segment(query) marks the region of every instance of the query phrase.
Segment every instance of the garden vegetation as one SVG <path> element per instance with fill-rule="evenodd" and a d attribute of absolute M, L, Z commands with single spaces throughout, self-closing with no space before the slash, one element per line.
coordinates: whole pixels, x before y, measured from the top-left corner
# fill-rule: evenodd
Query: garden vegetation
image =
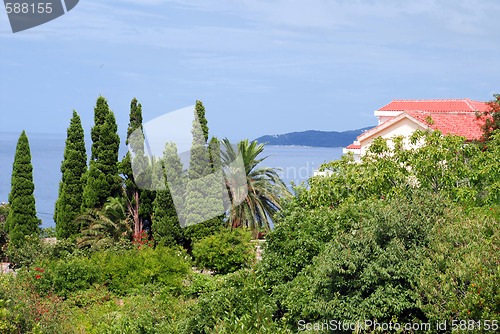
<path fill-rule="evenodd" d="M 140 190 L 130 172 L 130 155 L 118 163 L 114 119 L 103 98 L 99 98 L 96 108 L 96 123 L 92 132 L 93 150 L 89 168 L 71 173 L 67 166 L 78 166 L 85 155 L 78 117 L 74 114 L 71 124 L 78 136 L 68 136 L 60 195 L 56 209 L 58 242 L 48 242 L 32 231 L 39 223 L 33 213 L 21 220 L 19 205 L 35 206 L 30 191 L 29 147 L 23 133 L 16 155 L 10 204 L 0 206 L 0 241 L 7 245 L 4 252 L 16 269 L 15 274 L 0 275 L 0 333 L 296 333 L 302 324 L 324 324 L 332 320 L 344 323 L 430 323 L 430 332 L 438 333 L 435 324 L 447 322 L 446 333 L 457 323 L 457 332 L 477 332 L 500 329 L 500 131 L 497 126 L 499 97 L 495 96 L 483 140 L 477 143 L 435 132 L 415 132 L 410 138 L 376 139 L 359 164 L 349 155 L 321 166 L 329 175 L 313 177 L 305 184 L 295 187 L 291 196 L 273 170 L 258 169 L 264 146 L 244 140 L 235 146 L 245 162 L 249 195 L 242 204 L 235 205 L 225 214 L 203 223 L 181 228 L 168 188 L 156 192 Z M 198 146 L 192 157 L 192 167 L 180 177 L 195 179 L 208 174 L 215 164 L 217 138 L 209 138 L 204 106 L 198 101 L 195 114 L 202 127 L 192 131 Z M 134 99 L 131 104 L 130 131 L 142 127 L 142 107 Z M 174 145 L 168 143 L 162 160 L 173 168 L 181 168 Z M 257 261 L 253 238 L 264 233 L 262 260 Z M 202 208 L 190 203 L 193 215 L 205 214 Z M 341 332 L 324 326 L 316 332 Z M 346 331 L 373 332 L 373 327 Z M 136 157 L 144 148 L 135 142 Z M 147 168 L 162 163 L 157 161 L 143 164 Z M 237 153 L 227 148 L 227 156 Z M 212 163 L 198 165 L 195 160 Z"/>

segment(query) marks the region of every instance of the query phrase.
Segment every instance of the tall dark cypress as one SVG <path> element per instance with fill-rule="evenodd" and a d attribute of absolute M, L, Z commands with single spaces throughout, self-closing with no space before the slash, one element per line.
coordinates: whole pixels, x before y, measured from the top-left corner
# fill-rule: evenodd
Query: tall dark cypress
<path fill-rule="evenodd" d="M 205 114 L 205 108 L 201 102 L 197 100 L 194 114 L 195 118 L 193 122 L 192 135 L 193 137 L 190 158 L 190 165 L 188 171 L 189 180 L 186 189 L 186 200 L 184 208 L 186 215 L 183 219 L 186 228 L 185 235 L 188 239 L 195 240 L 215 232 L 222 224 L 222 213 L 224 209 L 222 203 L 222 199 L 223 183 L 221 171 L 214 173 L 214 165 L 211 159 L 211 154 L 207 144 L 209 132 L 208 127 L 208 123 Z"/>
<path fill-rule="evenodd" d="M 124 180 L 125 185 L 128 209 L 132 214 L 134 221 L 134 233 L 136 234 L 140 232 L 142 228 L 142 220 L 146 219 L 150 221 L 153 209 L 152 204 L 155 196 L 155 192 L 139 188 L 148 186 L 151 181 L 151 166 L 144 152 L 144 142 L 143 125 L 142 106 L 135 97 L 131 102 L 129 120 L 126 143 L 129 147 L 129 151 L 122 160 L 120 164 L 120 172 Z M 136 174 L 134 174 L 132 163 L 134 164 Z"/>
<path fill-rule="evenodd" d="M 201 101 L 196 101 L 192 132 L 192 144 L 190 154 L 189 178 L 193 180 L 201 178 L 210 174 L 212 171 L 209 152 L 207 148 L 208 134 L 208 123 L 205 116 L 205 109 Z"/>
<path fill-rule="evenodd" d="M 121 181 L 118 172 L 118 155 L 120 140 L 117 131 L 117 126 L 115 117 L 113 113 L 109 108 L 108 104 L 105 98 L 100 96 L 97 101 L 94 111 L 94 125 L 91 132 L 92 144 L 91 157 L 89 165 L 89 169 L 85 176 L 86 182 L 84 189 L 83 209 L 101 208 L 109 197 L 117 197 L 121 195 L 120 186 Z"/>
<path fill-rule="evenodd" d="M 58 238 L 67 238 L 80 232 L 80 226 L 75 222 L 75 218 L 80 214 L 83 201 L 83 191 L 84 183 L 83 176 L 87 169 L 87 158 L 84 137 L 84 132 L 80 118 L 76 111 L 73 111 L 73 116 L 67 131 L 66 145 L 64 155 L 64 159 L 61 165 L 62 180 L 59 187 L 59 196 L 55 206 L 54 220 L 56 223 L 56 234 Z"/>
<path fill-rule="evenodd" d="M 6 223 L 6 230 L 8 234 L 10 242 L 14 247 L 21 246 L 24 242 L 24 237 L 28 235 L 39 235 L 39 230 L 40 221 L 37 217 L 34 193 L 33 171 L 29 141 L 24 130 L 18 140 L 13 166 L 11 182 L 11 191 L 9 195 L 10 211 Z"/>
<path fill-rule="evenodd" d="M 167 143 L 164 152 L 163 158 L 160 162 L 163 168 L 162 170 L 163 176 L 160 182 L 166 182 L 160 186 L 153 204 L 154 211 L 152 228 L 154 239 L 159 245 L 170 246 L 183 243 L 183 232 L 180 223 L 179 214 L 175 207 L 173 195 L 178 205 L 182 208 L 185 188 L 185 176 L 182 163 L 178 155 L 176 145 L 172 143 Z M 174 187 L 169 187 L 170 184 Z"/>
<path fill-rule="evenodd" d="M 199 123 L 201 130 L 202 135 L 203 133 L 203 140 L 206 144 L 208 141 L 209 133 L 208 122 L 206 116 L 205 108 L 202 102 L 198 100 L 196 101 L 195 110 L 195 115 L 196 119 Z"/>

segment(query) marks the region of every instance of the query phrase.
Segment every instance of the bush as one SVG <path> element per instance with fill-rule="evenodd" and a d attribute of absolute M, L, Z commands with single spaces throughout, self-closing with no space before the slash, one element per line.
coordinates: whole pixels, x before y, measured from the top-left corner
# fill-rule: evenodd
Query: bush
<path fill-rule="evenodd" d="M 16 327 L 15 333 L 69 333 L 70 331 L 61 330 L 60 325 L 66 320 L 67 308 L 64 304 L 62 298 L 50 293 L 40 294 L 37 286 L 36 286 L 24 267 L 17 276 L 9 275 L 4 275 L 0 276 L 0 299 L 4 300 L 3 306 L 0 306 L 0 311 L 7 317 L 7 322 Z M 0 329 L 2 321 L 2 315 L 0 315 Z M 9 326 L 4 329 L 8 334 Z M 5 331 L 0 331 L 1 334 Z"/>
<path fill-rule="evenodd" d="M 418 288 L 422 296 L 421 306 L 431 321 L 474 319 L 480 319 L 497 320 L 500 324 L 500 227 L 498 221 L 487 217 L 498 215 L 493 208 L 486 208 L 485 213 L 478 210 L 467 218 L 461 210 L 454 211 L 455 218 L 452 223 L 436 221 L 431 236 L 431 242 L 424 260 L 419 280 Z"/>
<path fill-rule="evenodd" d="M 235 229 L 233 230 L 223 230 L 216 234 L 204 238 L 198 242 L 194 243 L 192 252 L 195 259 L 195 262 L 198 267 L 212 270 L 219 274 L 225 274 L 230 273 L 242 268 L 249 267 L 255 258 L 255 252 L 254 247 L 250 241 L 251 237 L 251 232 L 241 229 Z"/>
<path fill-rule="evenodd" d="M 187 276 L 185 280 L 185 287 L 183 291 L 183 295 L 188 298 L 198 298 L 201 294 L 213 291 L 216 287 L 216 277 L 208 274 L 200 273 L 193 272 L 193 273 Z"/>
<path fill-rule="evenodd" d="M 34 262 L 43 259 L 50 257 L 51 250 L 52 246 L 44 243 L 41 240 L 38 236 L 31 235 L 24 237 L 24 242 L 17 246 L 10 243 L 7 250 L 7 254 L 14 268 L 28 267 L 32 266 Z"/>
<path fill-rule="evenodd" d="M 188 255 L 183 250 L 159 247 L 155 249 L 146 247 L 140 250 L 136 249 L 120 252 L 113 251 L 99 252 L 93 254 L 92 259 L 94 265 L 100 267 L 104 278 L 104 282 L 112 292 L 121 295 L 131 294 L 139 291 L 149 285 L 156 285 L 167 288 L 176 293 L 180 293 L 183 287 L 182 283 L 184 278 L 190 271 L 190 260 Z"/>
<path fill-rule="evenodd" d="M 64 259 L 53 261 L 47 261 L 45 266 L 36 267 L 32 272 L 35 278 L 34 282 L 38 286 L 40 293 L 47 293 L 51 291 L 64 298 L 66 298 L 73 293 L 90 288 L 95 284 L 102 281 L 102 274 L 100 268 L 88 258 L 79 256 L 70 256 Z"/>
<path fill-rule="evenodd" d="M 402 321 L 426 320 L 426 316 L 419 306 L 419 292 L 417 288 L 422 260 L 431 239 L 430 234 L 433 226 L 437 221 L 450 219 L 447 207 L 451 210 L 456 207 L 439 196 L 415 190 L 399 196 L 394 195 L 391 199 L 365 200 L 358 203 L 344 204 L 337 208 L 323 209 L 304 209 L 301 205 L 289 206 L 288 211 L 282 213 L 274 231 L 268 237 L 268 245 L 264 250 L 262 263 L 258 271 L 279 306 L 277 316 L 287 318 L 291 329 L 300 318 L 307 321 L 319 321 L 323 319 L 334 319 L 346 322 L 369 319 L 375 319 L 380 322 L 394 320 Z"/>
<path fill-rule="evenodd" d="M 252 270 L 240 270 L 240 271 L 230 274 L 220 279 L 215 290 L 200 296 L 198 303 L 194 308 L 191 318 L 189 322 L 188 333 L 285 333 L 286 331 L 273 322 L 273 315 L 276 310 L 276 306 L 264 288 L 262 282 L 255 274 Z"/>
<path fill-rule="evenodd" d="M 19 278 L 34 285 L 41 295 L 53 293 L 66 299 L 72 295 L 77 294 L 96 285 L 105 286 L 110 291 L 119 295 L 135 294 L 149 285 L 157 286 L 179 294 L 184 287 L 183 281 L 189 272 L 191 266 L 189 257 L 184 251 L 158 247 L 154 249 L 150 248 L 125 250 L 120 251 L 112 250 L 92 253 L 90 257 L 79 254 L 68 254 L 62 258 L 47 259 L 43 258 L 30 266 L 22 269 L 19 273 Z"/>
<path fill-rule="evenodd" d="M 265 282 L 268 288 L 274 291 L 282 285 L 290 281 L 317 256 L 329 241 L 344 228 L 355 224 L 363 216 L 356 206 L 343 206 L 337 210 L 321 208 L 308 209 L 303 206 L 301 199 L 295 199 L 287 203 L 275 222 L 275 229 L 266 236 L 266 242 L 264 246 L 262 260 L 257 271 L 265 276 Z"/>
<path fill-rule="evenodd" d="M 5 253 L 7 248 L 7 234 L 5 230 L 5 223 L 8 216 L 10 210 L 10 206 L 8 204 L 0 203 L 0 260 L 3 261 L 6 255 Z"/>

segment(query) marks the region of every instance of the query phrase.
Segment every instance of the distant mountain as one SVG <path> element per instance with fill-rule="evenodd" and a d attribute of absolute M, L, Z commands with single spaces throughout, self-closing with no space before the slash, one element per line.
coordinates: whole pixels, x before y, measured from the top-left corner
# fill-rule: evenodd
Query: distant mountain
<path fill-rule="evenodd" d="M 328 147 L 345 147 L 352 143 L 356 138 L 358 136 L 365 131 L 374 127 L 367 127 L 359 129 L 340 132 L 334 131 L 319 131 L 311 130 L 300 132 L 295 132 L 277 135 L 265 135 L 255 139 L 260 143 L 266 143 L 270 145 L 290 146 L 288 145 L 301 146 Z"/>

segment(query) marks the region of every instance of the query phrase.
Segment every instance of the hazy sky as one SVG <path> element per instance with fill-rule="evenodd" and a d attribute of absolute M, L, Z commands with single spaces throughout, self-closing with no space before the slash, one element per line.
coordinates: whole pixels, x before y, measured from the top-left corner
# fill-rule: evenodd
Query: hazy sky
<path fill-rule="evenodd" d="M 82 117 L 87 136 L 91 126 L 95 101 L 100 94 L 106 97 L 118 120 L 121 135 L 126 131 L 130 99 L 137 97 L 142 104 L 145 121 L 193 104 L 197 98 L 204 102 L 211 132 L 215 135 L 232 139 L 253 138 L 263 135 L 312 129 L 325 130 L 347 130 L 375 124 L 374 111 L 394 99 L 453 98 L 491 99 L 493 93 L 500 92 L 500 37 L 500 1 L 448 0 L 391 1 L 347 0 L 119 0 L 104 1 L 82 0 L 71 12 L 47 24 L 16 34 L 11 33 L 4 8 L 0 8 L 0 131 L 64 133 L 75 108 Z"/>

